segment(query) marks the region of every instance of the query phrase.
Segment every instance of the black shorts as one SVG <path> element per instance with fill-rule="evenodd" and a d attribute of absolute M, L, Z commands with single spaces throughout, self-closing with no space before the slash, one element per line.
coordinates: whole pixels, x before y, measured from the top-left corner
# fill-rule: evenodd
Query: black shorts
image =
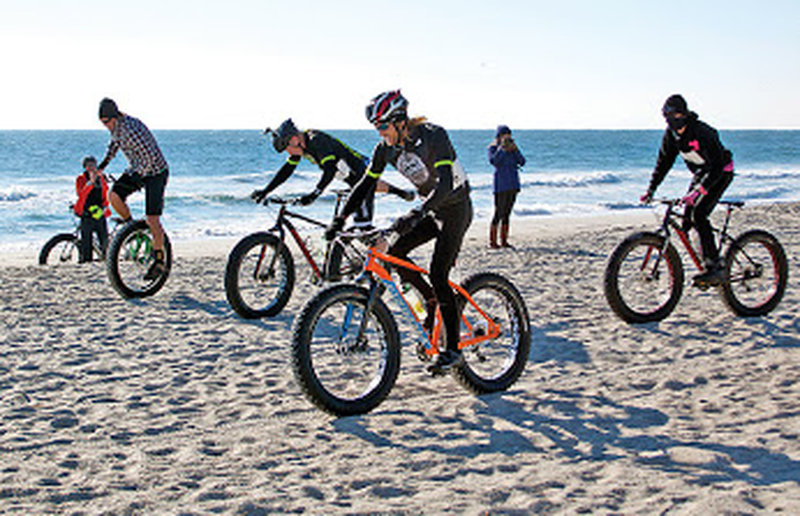
<path fill-rule="evenodd" d="M 168 169 L 164 169 L 161 173 L 154 175 L 143 177 L 137 174 L 131 173 L 125 173 L 116 180 L 112 188 L 112 192 L 116 193 L 124 202 L 130 194 L 138 191 L 144 187 L 145 191 L 145 215 L 161 216 L 163 212 L 164 200 L 164 193 L 169 174 Z"/>

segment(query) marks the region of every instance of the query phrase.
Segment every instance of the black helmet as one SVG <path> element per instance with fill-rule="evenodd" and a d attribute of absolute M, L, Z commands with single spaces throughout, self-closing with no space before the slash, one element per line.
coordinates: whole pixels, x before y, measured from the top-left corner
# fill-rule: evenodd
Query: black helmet
<path fill-rule="evenodd" d="M 686 100 L 679 94 L 674 94 L 669 97 L 665 102 L 662 108 L 662 115 L 665 117 L 673 113 L 680 113 L 684 115 L 688 115 L 688 106 Z"/>
<path fill-rule="evenodd" d="M 366 117 L 372 125 L 384 122 L 392 122 L 407 118 L 407 113 L 408 101 L 403 96 L 399 90 L 394 90 L 379 94 L 370 101 L 366 108 Z"/>
<path fill-rule="evenodd" d="M 295 135 L 299 133 L 299 131 L 291 119 L 291 118 L 284 120 L 276 130 L 268 129 L 264 132 L 272 134 L 272 140 L 273 146 L 277 152 L 283 152 L 287 147 L 291 138 Z"/>
<path fill-rule="evenodd" d="M 90 155 L 85 157 L 84 157 L 82 161 L 82 167 L 85 169 L 89 163 L 93 163 L 97 166 L 97 161 L 95 157 Z"/>

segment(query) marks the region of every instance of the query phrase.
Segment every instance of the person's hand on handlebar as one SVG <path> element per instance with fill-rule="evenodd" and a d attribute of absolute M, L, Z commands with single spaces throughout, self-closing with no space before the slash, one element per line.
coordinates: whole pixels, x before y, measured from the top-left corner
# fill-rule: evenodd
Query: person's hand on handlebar
<path fill-rule="evenodd" d="M 311 204 L 317 199 L 321 192 L 316 189 L 309 193 L 302 196 L 298 199 L 298 204 L 302 206 L 306 206 Z"/>
<path fill-rule="evenodd" d="M 252 192 L 250 196 L 256 203 L 260 203 L 264 202 L 268 193 L 269 192 L 265 189 L 257 189 Z"/>
<path fill-rule="evenodd" d="M 402 216 L 395 221 L 391 227 L 391 230 L 401 235 L 409 232 L 416 226 L 423 217 L 423 212 L 419 209 L 414 209 Z"/>
<path fill-rule="evenodd" d="M 707 193 L 704 187 L 701 185 L 694 189 L 685 196 L 681 200 L 684 205 L 690 207 L 694 206 L 701 195 L 706 195 Z"/>

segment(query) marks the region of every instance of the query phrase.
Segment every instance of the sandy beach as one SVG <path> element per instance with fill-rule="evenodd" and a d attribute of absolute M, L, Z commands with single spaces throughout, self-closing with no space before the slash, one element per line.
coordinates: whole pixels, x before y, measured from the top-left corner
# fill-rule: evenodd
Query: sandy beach
<path fill-rule="evenodd" d="M 407 341 L 398 382 L 385 402 L 367 416 L 335 419 L 317 410 L 303 396 L 291 373 L 288 350 L 293 316 L 317 288 L 300 280 L 286 309 L 275 318 L 255 321 L 240 320 L 224 299 L 223 272 L 232 240 L 177 244 L 173 273 L 163 290 L 149 300 L 125 301 L 109 286 L 101 263 L 57 268 L 34 266 L 35 257 L 22 254 L 4 260 L 0 279 L 0 514 L 242 514 L 299 513 L 322 514 L 717 514 L 800 513 L 800 331 L 798 269 L 800 262 L 800 204 L 749 206 L 734 217 L 734 234 L 759 226 L 779 237 L 789 257 L 789 284 L 783 302 L 767 317 L 744 319 L 728 311 L 717 292 L 687 288 L 675 312 L 663 322 L 630 327 L 614 315 L 603 296 L 602 280 L 607 256 L 628 233 L 656 226 L 647 210 L 628 219 L 517 220 L 512 223 L 513 250 L 487 250 L 485 223 L 473 227 L 457 263 L 456 278 L 487 269 L 510 276 L 524 295 L 531 316 L 533 347 L 525 373 L 509 391 L 476 398 L 449 377 L 430 379 Z"/>

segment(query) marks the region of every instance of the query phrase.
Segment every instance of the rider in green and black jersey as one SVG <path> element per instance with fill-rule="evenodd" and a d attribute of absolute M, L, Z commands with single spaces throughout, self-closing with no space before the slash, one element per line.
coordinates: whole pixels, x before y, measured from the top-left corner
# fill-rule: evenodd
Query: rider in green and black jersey
<path fill-rule="evenodd" d="M 288 151 L 288 159 L 264 189 L 254 191 L 251 196 L 257 202 L 261 202 L 272 191 L 287 180 L 293 173 L 303 157 L 320 167 L 323 173 L 314 190 L 300 198 L 300 204 L 308 205 L 314 202 L 334 178 L 339 178 L 351 186 L 355 186 L 364 174 L 368 161 L 367 157 L 326 133 L 313 129 L 299 131 L 291 119 L 287 119 L 275 131 L 267 130 L 272 134 L 274 147 L 277 152 Z M 354 218 L 354 226 L 370 226 L 373 214 L 373 200 L 375 188 L 373 188 L 365 197 Z M 397 189 L 385 183 L 381 182 L 376 191 L 393 193 L 408 198 L 408 192 Z"/>

